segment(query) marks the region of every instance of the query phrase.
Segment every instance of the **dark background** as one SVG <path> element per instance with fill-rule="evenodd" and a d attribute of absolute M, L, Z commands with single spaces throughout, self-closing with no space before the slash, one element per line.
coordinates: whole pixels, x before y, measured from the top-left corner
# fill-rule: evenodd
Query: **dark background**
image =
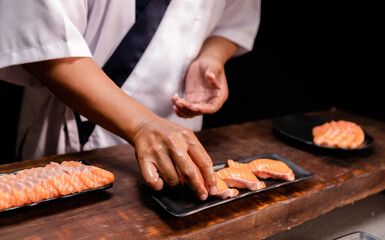
<path fill-rule="evenodd" d="M 287 114 L 326 109 L 333 107 L 344 109 L 385 121 L 383 114 L 383 87 L 384 75 L 379 66 L 383 66 L 383 56 L 381 46 L 384 42 L 381 36 L 383 32 L 380 1 L 311 1 L 263 0 L 262 5 L 261 25 L 255 43 L 253 51 L 243 56 L 231 59 L 225 67 L 230 89 L 229 99 L 220 111 L 213 115 L 204 116 L 204 128 L 214 127 L 264 118 L 271 118 Z M 0 81 L 0 102 L 2 110 L 0 121 L 0 149 L 1 153 L 0 164 L 13 161 L 14 153 L 14 146 L 22 88 Z"/>
<path fill-rule="evenodd" d="M 380 6 L 372 1 L 300 1 L 266 0 L 262 2 L 261 14 L 261 23 L 253 51 L 243 56 L 230 60 L 226 66 L 226 70 L 230 91 L 228 100 L 220 111 L 214 115 L 205 117 L 205 127 L 209 127 L 294 113 L 326 109 L 333 107 L 344 109 L 377 118 L 384 119 L 382 111 L 384 74 L 379 71 L 380 61 L 383 67 L 383 55 L 378 47 L 384 43 L 380 37 L 384 28 L 380 22 Z"/>

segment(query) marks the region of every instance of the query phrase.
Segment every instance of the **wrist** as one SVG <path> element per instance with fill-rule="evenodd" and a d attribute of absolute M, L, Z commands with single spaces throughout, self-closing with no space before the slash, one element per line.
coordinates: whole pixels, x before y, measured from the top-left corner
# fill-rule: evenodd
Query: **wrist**
<path fill-rule="evenodd" d="M 217 36 L 212 36 L 214 37 L 209 37 L 204 43 L 198 56 L 199 59 L 203 58 L 207 58 L 211 60 L 212 61 L 216 61 L 221 64 L 223 65 L 233 56 L 237 49 L 237 45 L 229 40 L 225 38 Z"/>

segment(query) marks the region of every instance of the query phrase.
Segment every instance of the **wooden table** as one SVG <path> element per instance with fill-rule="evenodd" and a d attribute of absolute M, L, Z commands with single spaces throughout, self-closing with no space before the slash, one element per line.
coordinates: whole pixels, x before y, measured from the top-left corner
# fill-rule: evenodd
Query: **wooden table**
<path fill-rule="evenodd" d="M 354 121 L 360 125 L 375 139 L 371 149 L 362 153 L 336 154 L 325 154 L 301 149 L 282 141 L 272 133 L 272 119 L 259 120 L 242 124 L 204 130 L 196 134 L 216 164 L 231 158 L 236 159 L 263 153 L 277 153 L 316 175 L 311 179 L 253 195 L 182 218 L 174 217 L 161 208 L 154 200 L 137 187 L 141 179 L 132 147 L 125 145 L 85 152 L 55 156 L 5 165 L 0 165 L 0 172 L 38 165 L 52 161 L 83 159 L 92 164 L 109 170 L 115 174 L 116 180 L 113 187 L 104 191 L 91 193 L 65 199 L 57 200 L 26 208 L 0 214 L 0 235 L 2 240 L 13 239 L 195 239 L 261 239 L 300 224 L 334 209 L 379 192 L 385 189 L 385 123 L 340 110 L 310 113 Z"/>

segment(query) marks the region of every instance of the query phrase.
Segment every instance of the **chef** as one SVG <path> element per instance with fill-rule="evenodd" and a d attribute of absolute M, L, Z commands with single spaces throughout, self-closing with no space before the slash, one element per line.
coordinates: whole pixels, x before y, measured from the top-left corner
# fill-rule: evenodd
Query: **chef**
<path fill-rule="evenodd" d="M 161 189 L 165 182 L 172 187 L 180 183 L 179 171 L 199 198 L 203 200 L 216 193 L 216 183 L 210 157 L 192 132 L 202 129 L 202 114 L 215 113 L 227 99 L 228 93 L 223 64 L 231 57 L 251 50 L 259 24 L 260 0 L 207 1 L 203 0 L 154 0 L 147 3 L 131 0 L 118 0 L 102 1 L 88 0 L 78 1 L 56 0 L 26 1 L 20 0 L 0 0 L 0 79 L 25 86 L 17 139 L 17 151 L 20 160 L 129 143 L 134 146 L 140 169 L 146 183 L 155 190 Z M 149 10 L 162 9 L 163 13 L 153 13 Z M 200 173 L 205 181 L 201 182 Z M 156 29 L 149 35 L 150 29 Z"/>

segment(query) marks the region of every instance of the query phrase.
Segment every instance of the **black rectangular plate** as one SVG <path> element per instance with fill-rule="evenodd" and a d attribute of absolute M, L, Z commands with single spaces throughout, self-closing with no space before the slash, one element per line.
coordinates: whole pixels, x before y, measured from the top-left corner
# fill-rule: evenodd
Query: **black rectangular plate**
<path fill-rule="evenodd" d="M 53 198 L 47 199 L 29 204 L 20 206 L 13 207 L 1 210 L 0 209 L 0 213 L 5 212 L 6 212 L 22 208 L 26 208 L 38 205 L 45 202 L 53 201 L 59 199 L 67 198 L 72 197 L 79 195 L 84 194 L 91 192 L 108 189 L 109 188 L 113 186 L 113 182 L 109 184 L 96 188 L 84 190 L 84 191 L 74 193 Z M 18 170 L 16 171 L 4 173 L 0 173 L 0 176 L 4 175 L 13 174 L 18 172 L 24 170 L 23 168 L 22 170 Z M 90 165 L 89 163 L 83 160 L 73 160 L 71 161 L 76 161 L 81 162 L 81 163 L 86 165 Z M 40 166 L 40 167 L 44 167 L 45 165 L 44 166 Z"/>
<path fill-rule="evenodd" d="M 260 179 L 266 183 L 266 188 L 254 191 L 243 189 L 238 189 L 240 194 L 236 197 L 222 200 L 214 197 L 210 197 L 204 201 L 200 201 L 192 192 L 187 186 L 185 186 L 179 189 L 172 189 L 166 186 L 160 191 L 153 191 L 143 183 L 140 183 L 139 187 L 146 192 L 169 213 L 177 217 L 184 217 L 209 208 L 242 198 L 249 195 L 259 193 L 286 185 L 312 178 L 314 174 L 302 168 L 294 163 L 283 157 L 274 153 L 264 154 L 247 157 L 235 161 L 242 163 L 246 163 L 258 158 L 265 158 L 277 160 L 284 162 L 292 169 L 295 176 L 295 181 L 285 181 L 268 178 L 269 179 Z M 214 165 L 214 170 L 217 171 L 227 166 L 227 163 Z"/>

